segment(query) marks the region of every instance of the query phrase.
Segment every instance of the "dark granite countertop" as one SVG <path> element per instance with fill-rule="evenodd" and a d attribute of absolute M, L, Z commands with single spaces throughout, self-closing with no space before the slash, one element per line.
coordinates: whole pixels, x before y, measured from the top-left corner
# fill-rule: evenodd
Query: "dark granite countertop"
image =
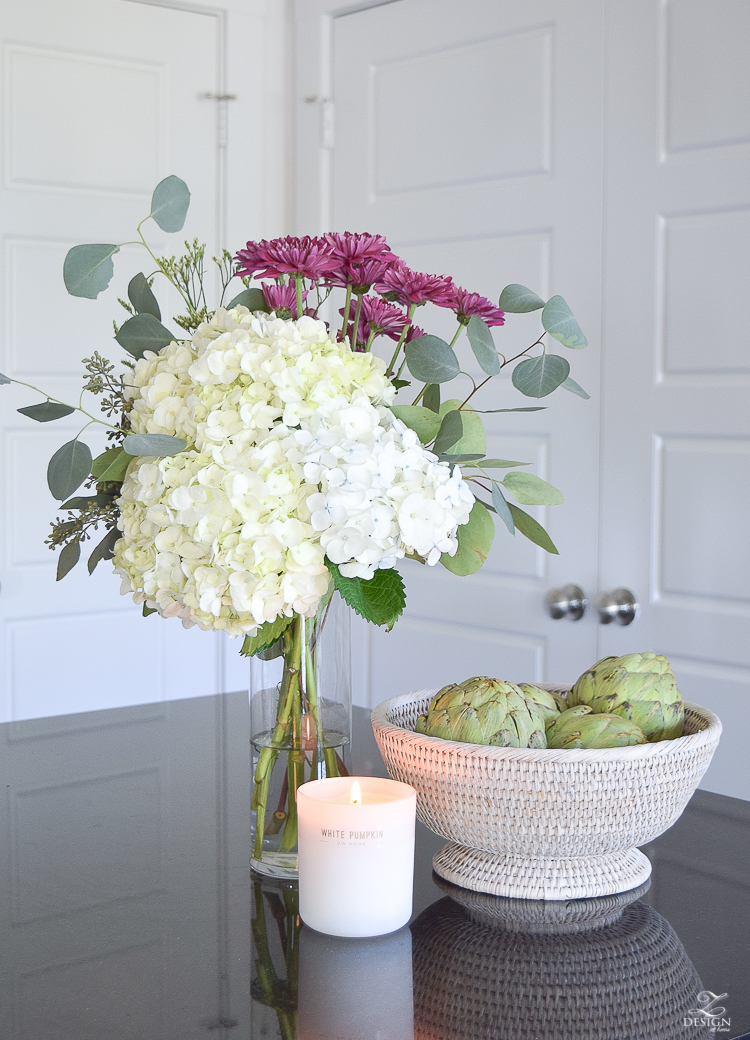
<path fill-rule="evenodd" d="M 699 791 L 675 827 L 644 849 L 654 866 L 651 884 L 606 927 L 580 931 L 575 921 L 590 912 L 581 904 L 554 907 L 472 896 L 451 888 L 431 874 L 431 856 L 444 842 L 418 824 L 414 917 L 410 928 L 379 940 L 331 940 L 298 926 L 294 912 L 295 888 L 249 875 L 249 764 L 247 696 L 234 694 L 1 725 L 0 758 L 3 773 L 1 882 L 0 1035 L 15 1040 L 188 1040 L 196 1038 L 340 1040 L 409 1040 L 414 1037 L 593 1040 L 725 1037 L 730 1040 L 750 1032 L 750 803 Z M 355 709 L 353 770 L 385 775 L 364 710 Z M 714 1034 L 699 1008 L 725 1009 L 714 1021 Z"/>

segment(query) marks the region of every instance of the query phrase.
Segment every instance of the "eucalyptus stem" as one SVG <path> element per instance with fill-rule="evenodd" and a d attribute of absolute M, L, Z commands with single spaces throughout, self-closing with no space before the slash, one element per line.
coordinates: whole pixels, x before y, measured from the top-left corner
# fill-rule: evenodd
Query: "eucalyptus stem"
<path fill-rule="evenodd" d="M 91 421 L 85 425 L 89 425 L 93 422 L 103 425 L 112 430 L 118 430 L 118 428 L 93 415 L 79 405 L 74 406 L 50 395 L 32 384 L 10 377 L 9 382 L 24 386 L 38 393 L 48 401 L 60 404 L 79 412 L 88 418 Z M 80 402 L 83 392 L 82 390 L 79 402 Z"/>
<path fill-rule="evenodd" d="M 463 323 L 459 322 L 458 327 L 450 343 L 450 346 L 453 347 L 456 343 L 464 327 Z"/>

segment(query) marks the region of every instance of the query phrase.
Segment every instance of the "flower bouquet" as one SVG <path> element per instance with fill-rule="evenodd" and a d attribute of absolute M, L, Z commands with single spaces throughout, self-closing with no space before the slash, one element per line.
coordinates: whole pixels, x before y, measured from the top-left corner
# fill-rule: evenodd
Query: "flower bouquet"
<path fill-rule="evenodd" d="M 48 485 L 66 515 L 53 524 L 49 545 L 59 549 L 58 581 L 74 567 L 95 530 L 105 533 L 88 558 L 88 570 L 109 559 L 146 617 L 153 613 L 242 639 L 242 654 L 281 663 L 280 681 L 270 691 L 272 711 L 257 746 L 253 807 L 257 815 L 254 862 L 262 866 L 267 850 L 295 854 L 297 786 L 310 776 L 337 775 L 344 763 L 336 747 L 346 743 L 346 719 L 332 725 L 340 737 L 329 739 L 320 661 L 326 628 L 343 603 L 374 624 L 391 629 L 405 606 L 404 584 L 396 565 L 405 558 L 467 576 L 479 569 L 490 551 L 496 518 L 550 552 L 557 552 L 546 531 L 520 506 L 562 502 L 560 491 L 523 469 L 525 462 L 486 457 L 481 413 L 471 402 L 479 388 L 511 364 L 513 385 L 527 397 L 539 400 L 560 386 L 585 398 L 564 357 L 547 352 L 546 336 L 571 348 L 585 347 L 586 339 L 561 296 L 545 301 L 521 285 L 506 285 L 497 304 L 457 286 L 450 278 L 411 271 L 380 235 L 347 233 L 256 242 L 215 259 L 221 290 L 214 306 L 208 302 L 205 248 L 194 241 L 181 258 L 155 257 L 141 229 L 151 219 L 165 232 L 181 231 L 191 197 L 185 183 L 172 175 L 158 185 L 136 235 L 154 267 L 130 280 L 123 324 L 115 326 L 115 339 L 126 355 L 122 372 L 98 353 L 84 361 L 87 376 L 77 405 L 46 398 L 19 411 L 35 421 L 46 422 L 80 411 L 87 425 L 51 457 Z M 111 280 L 117 244 L 75 245 L 66 256 L 63 273 L 70 294 L 95 299 Z M 491 329 L 504 325 L 504 313 L 540 310 L 543 329 L 537 341 L 511 358 L 497 350 Z M 419 309 L 428 304 L 454 312 L 457 325 L 451 343 L 425 332 L 415 323 Z M 166 328 L 152 285 L 156 276 L 166 277 L 182 298 L 183 312 Z M 92 422 L 104 424 L 110 444 L 96 459 L 80 435 Z M 478 381 L 462 369 L 456 350 L 464 336 L 484 377 Z M 284 769 L 278 810 L 267 820 L 273 767 Z M 100 396 L 101 417 L 84 408 L 85 394 Z M 463 389 L 446 399 L 441 388 L 459 377 Z M 409 403 L 396 403 L 397 393 L 408 391 Z M 493 411 L 535 411 L 538 405 Z"/>

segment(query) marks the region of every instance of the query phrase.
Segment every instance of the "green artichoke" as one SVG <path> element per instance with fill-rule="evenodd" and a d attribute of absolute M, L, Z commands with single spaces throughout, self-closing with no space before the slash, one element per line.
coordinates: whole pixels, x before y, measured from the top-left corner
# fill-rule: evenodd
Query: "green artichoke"
<path fill-rule="evenodd" d="M 545 748 L 544 718 L 538 706 L 528 700 L 516 684 L 480 676 L 443 687 L 434 697 L 426 714 L 417 720 L 416 731 L 425 735 L 456 741 L 505 747 Z"/>
<path fill-rule="evenodd" d="M 534 703 L 540 711 L 544 719 L 545 727 L 549 726 L 568 706 L 565 700 L 559 693 L 548 691 L 534 685 L 520 682 L 518 686 L 526 698 Z"/>
<path fill-rule="evenodd" d="M 568 706 L 589 705 L 593 712 L 615 714 L 636 724 L 646 734 L 648 741 L 658 741 L 682 736 L 684 727 L 684 705 L 669 663 L 665 657 L 651 652 L 603 658 L 578 679 L 568 695 Z"/>
<path fill-rule="evenodd" d="M 553 749 L 623 747 L 647 742 L 645 735 L 635 724 L 615 714 L 594 714 L 588 705 L 579 705 L 563 711 L 547 728 L 546 734 L 548 747 Z"/>

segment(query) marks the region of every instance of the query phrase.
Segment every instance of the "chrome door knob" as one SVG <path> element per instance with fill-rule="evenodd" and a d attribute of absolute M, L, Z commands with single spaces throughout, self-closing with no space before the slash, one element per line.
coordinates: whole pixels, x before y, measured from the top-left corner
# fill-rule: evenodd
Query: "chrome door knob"
<path fill-rule="evenodd" d="M 637 617 L 639 606 L 632 592 L 625 588 L 617 588 L 611 593 L 601 593 L 597 601 L 597 607 L 600 624 L 608 624 L 615 622 L 622 626 L 630 625 Z"/>
<path fill-rule="evenodd" d="M 545 595 L 545 603 L 547 611 L 555 621 L 567 616 L 572 621 L 579 620 L 585 612 L 588 602 L 584 592 L 578 585 L 570 584 L 558 589 L 552 589 Z"/>

